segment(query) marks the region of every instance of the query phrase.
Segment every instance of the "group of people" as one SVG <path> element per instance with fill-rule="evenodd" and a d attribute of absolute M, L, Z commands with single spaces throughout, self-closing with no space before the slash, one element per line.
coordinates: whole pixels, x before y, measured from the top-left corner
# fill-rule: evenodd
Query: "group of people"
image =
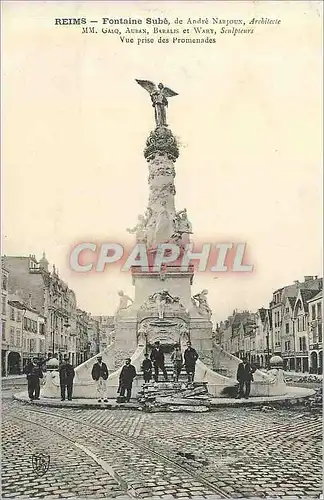
<path fill-rule="evenodd" d="M 25 373 L 27 377 L 28 394 L 30 401 L 39 400 L 40 398 L 40 381 L 44 376 L 43 367 L 38 358 L 34 358 L 25 366 Z M 72 399 L 73 381 L 75 374 L 74 368 L 69 361 L 69 359 L 66 355 L 63 359 L 59 367 L 60 390 L 61 394 L 61 400 L 64 401 L 66 397 L 70 402 Z"/>
<path fill-rule="evenodd" d="M 159 371 L 161 370 L 166 381 L 168 380 L 168 375 L 165 366 L 165 356 L 159 341 L 156 341 L 149 357 L 148 353 L 145 353 L 145 358 L 142 364 L 143 375 L 145 383 L 150 382 L 152 378 L 152 373 L 154 369 L 154 380 L 158 383 L 159 375 Z M 196 350 L 192 347 L 189 341 L 183 357 L 178 345 L 170 357 L 173 364 L 173 377 L 174 381 L 178 381 L 183 365 L 187 373 L 189 383 L 194 380 L 195 367 L 198 356 Z M 38 358 L 34 358 L 26 367 L 25 372 L 27 376 L 28 389 L 29 401 L 40 400 L 40 380 L 43 379 L 43 369 Z M 73 383 L 75 375 L 75 371 L 67 356 L 65 356 L 59 366 L 59 373 L 61 401 L 72 401 Z M 109 402 L 106 396 L 107 392 L 107 382 L 109 374 L 108 368 L 102 359 L 102 355 L 99 354 L 92 368 L 91 374 L 92 378 L 96 383 L 98 402 Z M 119 397 L 125 399 L 126 402 L 130 401 L 133 381 L 137 375 L 135 367 L 131 363 L 131 359 L 127 358 L 119 376 L 119 384 L 118 391 Z"/>
<path fill-rule="evenodd" d="M 177 345 L 171 355 L 171 359 L 173 366 L 173 380 L 177 382 L 184 366 L 190 384 L 194 379 L 196 363 L 198 358 L 197 351 L 193 348 L 189 340 L 183 356 L 179 346 Z M 149 357 L 148 353 L 145 353 L 145 358 L 142 364 L 143 377 L 145 383 L 150 382 L 153 374 L 154 382 L 158 382 L 160 369 L 163 374 L 164 380 L 168 382 L 168 376 L 165 364 L 165 356 L 159 341 L 156 341 Z M 28 393 L 30 401 L 40 400 L 40 380 L 43 379 L 43 369 L 37 357 L 28 363 L 25 369 L 28 385 Z M 91 372 L 92 378 L 96 383 L 97 388 L 98 402 L 108 402 L 106 395 L 107 393 L 107 381 L 109 374 L 108 367 L 102 360 L 102 356 L 98 354 L 96 362 L 93 366 Z M 75 371 L 70 362 L 68 357 L 64 357 L 59 367 L 59 372 L 61 399 L 63 402 L 66 398 L 72 402 L 73 382 L 75 375 Z M 119 376 L 119 383 L 118 392 L 119 396 L 127 402 L 130 402 L 133 381 L 137 375 L 135 367 L 131 363 L 131 359 L 127 358 Z M 238 366 L 237 372 L 238 390 L 237 398 L 249 398 L 253 374 L 255 370 L 245 357 Z"/>
<path fill-rule="evenodd" d="M 180 348 L 177 344 L 171 355 L 171 361 L 173 365 L 173 380 L 177 382 L 183 367 L 185 367 L 188 379 L 188 382 L 192 382 L 194 379 L 196 362 L 198 358 L 197 351 L 192 346 L 190 341 L 187 342 L 187 347 L 182 355 Z M 154 369 L 153 377 L 155 382 L 158 382 L 159 378 L 159 370 L 163 373 L 164 380 L 168 382 L 168 375 L 165 366 L 165 356 L 159 341 L 156 341 L 149 357 L 147 352 L 142 365 L 143 374 L 144 378 L 144 382 L 149 382 L 152 378 L 152 373 Z"/>

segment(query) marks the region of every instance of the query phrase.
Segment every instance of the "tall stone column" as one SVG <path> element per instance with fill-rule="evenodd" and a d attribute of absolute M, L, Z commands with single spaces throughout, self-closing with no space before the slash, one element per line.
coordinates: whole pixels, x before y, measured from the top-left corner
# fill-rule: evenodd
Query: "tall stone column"
<path fill-rule="evenodd" d="M 175 173 L 174 163 L 179 155 L 177 143 L 170 129 L 162 126 L 152 131 L 147 140 L 144 152 L 144 156 L 148 162 L 149 170 L 149 175 L 148 179 L 149 187 L 149 198 L 146 219 L 147 245 L 149 248 L 161 243 L 170 241 L 176 230 L 174 219 L 176 214 L 174 197 L 176 192 L 174 183 Z"/>

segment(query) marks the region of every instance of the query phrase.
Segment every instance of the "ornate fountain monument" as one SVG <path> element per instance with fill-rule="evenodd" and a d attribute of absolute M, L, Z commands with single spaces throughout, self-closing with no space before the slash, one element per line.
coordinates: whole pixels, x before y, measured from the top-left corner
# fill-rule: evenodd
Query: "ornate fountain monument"
<path fill-rule="evenodd" d="M 211 311 L 207 299 L 208 290 L 203 290 L 192 297 L 191 288 L 194 277 L 193 265 L 185 269 L 180 266 L 180 260 L 167 264 L 157 269 L 153 264 L 159 245 L 171 243 L 178 246 L 181 256 L 193 233 L 186 208 L 177 211 L 175 203 L 175 163 L 179 156 L 178 144 L 166 122 L 166 109 L 168 105 L 168 98 L 178 94 L 160 83 L 157 88 L 151 81 L 136 80 L 150 95 L 155 114 L 155 128 L 149 134 L 144 151 L 144 156 L 148 164 L 149 199 L 145 214 L 138 216 L 137 224 L 127 232 L 135 234 L 137 243 L 145 245 L 148 257 L 147 267 L 133 266 L 131 270 L 133 284 L 135 289 L 134 300 L 119 291 L 120 303 L 115 316 L 114 342 L 102 353 L 103 361 L 107 363 L 111 374 L 108 379 L 109 397 L 116 397 L 120 370 L 125 358 L 130 357 L 139 374 L 145 350 L 150 350 L 156 340 L 159 340 L 167 357 L 177 343 L 182 347 L 189 339 L 199 354 L 195 377 L 195 381 L 207 383 L 209 392 L 216 397 L 225 397 L 229 392 L 225 390 L 236 385 L 235 374 L 239 360 L 221 350 L 219 346 L 213 345 L 212 332 Z M 251 394 L 263 396 L 285 394 L 286 386 L 281 376 L 267 375 L 257 370 L 254 377 Z M 94 383 L 91 378 L 91 371 L 95 357 L 77 367 L 74 385 L 74 397 L 94 398 L 96 393 Z M 59 397 L 59 383 L 57 375 L 51 374 L 46 383 L 43 392 L 44 397 Z M 133 387 L 133 396 L 138 393 L 143 383 L 142 377 L 136 377 Z M 228 376 L 219 375 L 215 370 L 227 368 Z"/>

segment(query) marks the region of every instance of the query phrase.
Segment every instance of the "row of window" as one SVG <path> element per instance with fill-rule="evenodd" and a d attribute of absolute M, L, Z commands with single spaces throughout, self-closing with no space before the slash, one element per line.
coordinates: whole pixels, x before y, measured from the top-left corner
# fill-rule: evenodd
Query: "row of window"
<path fill-rule="evenodd" d="M 10 346 L 17 347 L 15 348 L 20 348 L 21 346 L 21 331 L 18 329 L 15 330 L 12 326 L 10 329 Z M 24 338 L 23 341 L 23 349 L 25 352 L 36 353 L 37 351 L 37 346 L 36 339 L 29 339 Z M 45 342 L 44 340 L 40 340 L 39 344 L 40 346 L 39 351 L 41 352 L 45 352 Z M 3 332 L 2 335 L 3 337 Z"/>
<path fill-rule="evenodd" d="M 304 336 L 299 338 L 299 351 L 306 351 L 307 349 L 306 337 Z"/>
<path fill-rule="evenodd" d="M 307 351 L 307 345 L 306 338 L 305 336 L 298 338 L 299 342 L 299 351 L 303 352 L 306 351 Z M 286 352 L 291 351 L 291 341 L 286 341 L 284 345 L 285 350 Z"/>
<path fill-rule="evenodd" d="M 37 333 L 37 327 L 38 329 L 38 333 L 41 334 L 45 334 L 45 324 L 43 323 L 39 323 L 38 325 L 37 321 L 33 320 L 29 318 L 24 318 L 24 330 L 29 331 L 36 333 Z"/>
<path fill-rule="evenodd" d="M 297 317 L 297 331 L 300 332 L 305 331 L 307 326 L 306 317 L 304 316 L 300 317 Z"/>
<path fill-rule="evenodd" d="M 320 323 L 315 327 L 313 329 L 313 343 L 315 343 L 322 342 L 323 338 L 322 325 L 322 323 Z"/>
<path fill-rule="evenodd" d="M 322 304 L 320 303 L 318 303 L 316 308 L 316 305 L 312 305 L 311 312 L 311 319 L 313 320 L 317 319 L 321 319 L 322 317 Z M 317 311 L 317 315 L 316 313 Z"/>
<path fill-rule="evenodd" d="M 274 313 L 274 325 L 275 327 L 279 327 L 280 325 L 280 311 L 278 311 Z"/>

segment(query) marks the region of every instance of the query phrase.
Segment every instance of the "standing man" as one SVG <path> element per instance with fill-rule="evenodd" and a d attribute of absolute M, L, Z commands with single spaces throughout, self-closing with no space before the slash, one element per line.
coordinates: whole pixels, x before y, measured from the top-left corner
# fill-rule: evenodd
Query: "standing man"
<path fill-rule="evenodd" d="M 126 392 L 126 402 L 130 402 L 133 379 L 137 376 L 135 368 L 131 363 L 131 359 L 127 358 L 123 367 L 120 374 L 119 381 L 120 392 L 120 396 L 123 397 L 125 396 L 125 390 Z"/>
<path fill-rule="evenodd" d="M 43 377 L 43 371 L 39 365 L 38 358 L 33 358 L 33 361 L 28 363 L 25 370 L 27 376 L 28 390 L 30 401 L 36 400 L 40 400 L 40 381 Z"/>
<path fill-rule="evenodd" d="M 179 376 L 181 372 L 183 364 L 183 358 L 182 354 L 178 345 L 177 346 L 176 344 L 175 349 L 171 355 L 171 361 L 173 364 L 173 377 L 175 382 L 178 382 Z"/>
<path fill-rule="evenodd" d="M 167 373 L 165 367 L 165 359 L 164 354 L 161 348 L 159 340 L 154 343 L 154 347 L 151 352 L 150 358 L 153 364 L 154 370 L 154 378 L 155 382 L 158 382 L 159 370 L 160 368 L 162 371 L 164 376 L 164 380 L 168 382 L 168 378 Z"/>
<path fill-rule="evenodd" d="M 198 358 L 198 354 L 197 352 L 192 346 L 190 341 L 188 341 L 186 350 L 184 351 L 184 355 L 185 367 L 187 374 L 188 378 L 188 382 L 190 383 L 194 381 L 195 371 L 196 362 Z"/>
<path fill-rule="evenodd" d="M 146 357 L 144 358 L 141 369 L 142 368 L 144 380 L 145 383 L 149 383 L 152 377 L 152 361 L 149 359 L 147 351 L 144 355 Z"/>
<path fill-rule="evenodd" d="M 73 366 L 71 365 L 67 356 L 65 356 L 63 361 L 59 369 L 59 373 L 61 393 L 61 401 L 65 401 L 66 389 L 67 391 L 67 397 L 69 401 L 72 401 L 73 381 L 75 373 Z"/>
<path fill-rule="evenodd" d="M 253 370 L 246 357 L 244 357 L 241 363 L 239 363 L 237 371 L 237 380 L 239 383 L 239 387 L 237 399 L 244 397 L 245 399 L 249 398 L 251 383 L 253 380 Z"/>
<path fill-rule="evenodd" d="M 101 402 L 104 397 L 104 402 L 108 402 L 106 396 L 107 386 L 106 382 L 108 378 L 109 372 L 106 364 L 102 362 L 102 356 L 99 354 L 97 357 L 97 362 L 93 366 L 91 375 L 93 379 L 97 382 L 97 386 L 98 402 L 102 403 Z"/>

